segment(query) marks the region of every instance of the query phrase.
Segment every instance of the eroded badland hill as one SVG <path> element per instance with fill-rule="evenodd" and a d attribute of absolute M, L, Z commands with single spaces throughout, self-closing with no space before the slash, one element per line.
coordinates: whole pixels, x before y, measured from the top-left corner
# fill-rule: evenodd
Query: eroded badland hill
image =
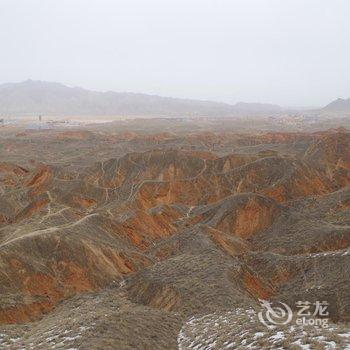
<path fill-rule="evenodd" d="M 290 349 L 309 344 L 309 349 L 326 348 L 334 343 L 342 349 L 349 345 L 350 299 L 350 134 L 345 128 L 318 132 L 253 132 L 177 130 L 162 132 L 118 129 L 113 123 L 108 126 L 81 129 L 29 131 L 12 129 L 0 133 L 0 348 L 7 349 L 259 349 Z M 279 337 L 260 324 L 254 313 L 259 308 L 259 299 L 282 301 L 292 306 L 299 300 L 328 301 L 332 327 L 319 333 L 310 329 L 284 329 Z"/>

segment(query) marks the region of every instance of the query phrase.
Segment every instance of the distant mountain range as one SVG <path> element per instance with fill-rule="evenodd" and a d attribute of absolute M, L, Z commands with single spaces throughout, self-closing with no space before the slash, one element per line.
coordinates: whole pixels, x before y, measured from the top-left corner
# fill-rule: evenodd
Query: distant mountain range
<path fill-rule="evenodd" d="M 92 91 L 76 87 L 72 88 L 58 83 L 28 80 L 20 83 L 9 83 L 0 85 L 0 116 L 42 115 L 87 115 L 98 116 L 109 115 L 142 116 L 232 116 L 282 113 L 283 109 L 279 106 L 270 104 L 246 103 L 241 102 L 234 105 L 208 101 L 163 97 L 137 93 L 102 92 Z"/>
<path fill-rule="evenodd" d="M 338 99 L 332 102 L 323 108 L 322 111 L 331 112 L 337 112 L 350 113 L 350 98 L 346 99 L 338 98 Z"/>

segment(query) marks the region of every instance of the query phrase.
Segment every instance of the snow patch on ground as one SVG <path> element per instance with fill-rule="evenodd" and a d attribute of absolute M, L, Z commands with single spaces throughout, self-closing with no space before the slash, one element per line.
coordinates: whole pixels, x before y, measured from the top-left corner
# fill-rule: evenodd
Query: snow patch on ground
<path fill-rule="evenodd" d="M 230 311 L 192 317 L 184 324 L 178 336 L 178 346 L 179 350 L 211 350 L 242 349 L 259 350 L 264 349 L 279 350 L 288 349 L 293 345 L 303 350 L 310 350 L 314 348 L 315 344 L 328 350 L 337 349 L 350 349 L 350 333 L 339 326 L 333 324 L 327 329 L 311 326 L 298 326 L 294 324 L 278 327 L 277 326 L 268 328 L 260 323 L 255 310 L 251 308 L 247 309 L 238 308 Z M 337 342 L 332 339 L 338 339 Z"/>

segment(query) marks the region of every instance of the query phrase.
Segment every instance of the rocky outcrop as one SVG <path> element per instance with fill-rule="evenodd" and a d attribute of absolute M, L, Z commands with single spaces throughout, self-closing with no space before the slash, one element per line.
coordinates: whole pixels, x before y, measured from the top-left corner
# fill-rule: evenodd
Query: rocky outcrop
<path fill-rule="evenodd" d="M 279 215 L 282 209 L 274 200 L 260 195 L 248 193 L 230 196 L 214 204 L 202 207 L 193 211 L 193 218 L 191 222 L 197 221 L 208 225 L 216 229 L 243 239 L 247 239 L 256 233 L 267 229 Z"/>
<path fill-rule="evenodd" d="M 310 146 L 305 153 L 304 159 L 316 168 L 325 173 L 328 178 L 335 183 L 338 188 L 350 185 L 350 133 L 344 132 L 339 132 L 341 133 L 327 134 L 318 141 L 310 145 Z"/>

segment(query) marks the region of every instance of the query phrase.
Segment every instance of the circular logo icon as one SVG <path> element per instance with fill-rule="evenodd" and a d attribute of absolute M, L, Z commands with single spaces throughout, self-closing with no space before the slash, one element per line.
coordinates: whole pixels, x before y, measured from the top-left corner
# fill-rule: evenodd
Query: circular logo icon
<path fill-rule="evenodd" d="M 263 310 L 258 313 L 258 317 L 261 323 L 265 325 L 266 327 L 270 327 L 274 325 L 285 325 L 291 322 L 293 315 L 291 308 L 286 304 L 282 302 L 279 302 L 280 306 L 274 306 L 269 302 L 265 300 L 259 300 L 263 309 Z"/>

